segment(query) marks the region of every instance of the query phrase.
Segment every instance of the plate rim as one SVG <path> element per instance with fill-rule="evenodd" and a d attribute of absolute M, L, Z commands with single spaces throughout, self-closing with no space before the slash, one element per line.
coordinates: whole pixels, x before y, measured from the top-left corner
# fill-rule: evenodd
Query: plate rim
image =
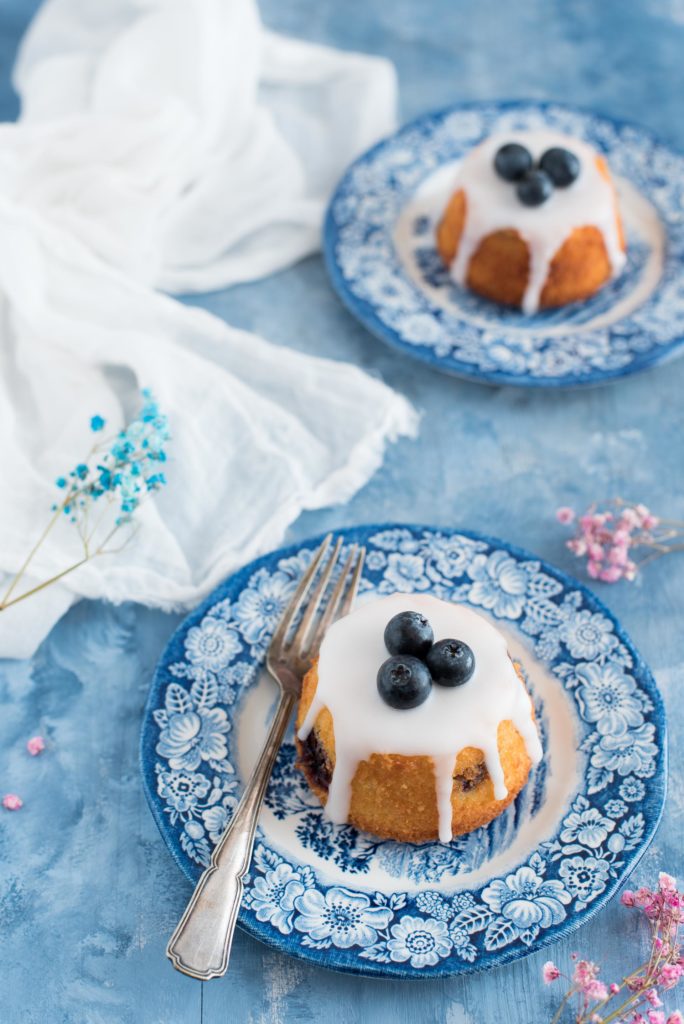
<path fill-rule="evenodd" d="M 635 869 L 651 844 L 662 819 L 666 803 L 668 786 L 669 742 L 665 704 L 655 677 L 628 634 L 613 613 L 587 585 L 528 550 L 484 532 L 454 526 L 390 521 L 341 527 L 333 531 L 348 543 L 385 530 L 404 529 L 461 536 L 486 543 L 489 547 L 506 550 L 519 559 L 538 561 L 542 571 L 551 573 L 565 587 L 579 591 L 592 609 L 608 618 L 613 625 L 615 634 L 634 656 L 633 673 L 647 679 L 649 696 L 653 699 L 653 717 L 658 723 L 661 766 L 650 780 L 658 786 L 659 805 L 655 815 L 649 822 L 639 846 L 633 851 L 619 877 L 582 910 L 560 923 L 552 934 L 543 931 L 529 948 L 510 947 L 495 951 L 488 962 L 466 962 L 449 955 L 427 972 L 401 963 L 386 964 L 358 958 L 356 963 L 326 963 L 326 950 L 307 949 L 291 941 L 291 936 L 278 933 L 267 923 L 252 919 L 241 906 L 237 923 L 240 928 L 267 946 L 311 965 L 354 976 L 390 979 L 431 980 L 483 972 L 524 958 L 566 938 L 596 916 L 613 898 Z M 330 531 L 324 531 L 273 550 L 240 567 L 226 578 L 197 606 L 184 616 L 167 640 L 155 666 L 142 714 L 138 760 L 146 800 L 165 846 L 183 875 L 194 887 L 202 869 L 192 869 L 167 832 L 168 824 L 157 802 L 153 768 L 156 739 L 152 727 L 153 697 L 160 692 L 160 678 L 172 645 L 220 600 L 227 583 L 239 583 L 275 560 L 294 556 L 304 548 L 315 548 Z"/>
<path fill-rule="evenodd" d="M 414 345 L 401 339 L 395 331 L 381 320 L 370 302 L 356 295 L 349 286 L 336 260 L 335 249 L 339 232 L 334 220 L 333 208 L 341 190 L 354 170 L 372 160 L 377 153 L 391 145 L 400 135 L 429 121 L 442 122 L 448 115 L 491 107 L 506 111 L 530 106 L 542 112 L 551 108 L 601 120 L 619 129 L 631 129 L 649 138 L 654 145 L 683 159 L 684 150 L 670 144 L 641 122 L 595 111 L 589 108 L 547 99 L 523 98 L 512 99 L 471 100 L 447 105 L 424 113 L 400 125 L 395 131 L 379 140 L 350 163 L 339 179 L 326 207 L 322 236 L 322 251 L 325 268 L 336 295 L 350 314 L 375 337 L 390 347 L 445 375 L 489 386 L 509 386 L 537 389 L 571 390 L 603 386 L 662 365 L 684 354 L 684 331 L 666 344 L 637 355 L 626 366 L 571 375 L 562 378 L 529 376 L 498 370 L 474 370 L 471 364 L 452 359 L 450 365 L 426 345 Z"/>

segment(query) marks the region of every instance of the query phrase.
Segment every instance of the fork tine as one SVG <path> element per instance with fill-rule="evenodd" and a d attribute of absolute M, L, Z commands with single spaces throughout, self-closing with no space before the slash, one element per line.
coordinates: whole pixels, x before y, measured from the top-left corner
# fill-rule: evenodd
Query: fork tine
<path fill-rule="evenodd" d="M 351 611 L 358 592 L 360 582 L 366 554 L 366 549 L 364 545 L 359 549 L 358 559 L 354 571 L 350 585 L 340 612 L 340 617 L 347 615 Z"/>
<path fill-rule="evenodd" d="M 329 547 L 332 539 L 332 534 L 328 534 L 315 553 L 309 566 L 302 578 L 271 640 L 269 650 L 274 651 L 281 646 L 310 588 L 314 578 Z"/>
<path fill-rule="evenodd" d="M 338 537 L 331 555 L 310 598 L 301 621 L 291 641 L 286 648 L 298 655 L 303 655 L 306 649 L 306 641 L 321 602 L 338 559 L 339 552 L 342 545 L 342 538 Z"/>
<path fill-rule="evenodd" d="M 319 626 L 318 632 L 321 636 L 325 633 L 336 617 L 336 614 L 342 599 L 352 566 L 357 553 L 357 545 L 354 544 L 350 549 L 342 569 L 341 573 L 325 610 Z"/>
<path fill-rule="evenodd" d="M 365 554 L 365 547 L 360 551 L 355 543 L 351 548 L 333 592 L 310 645 L 310 658 L 316 657 L 322 640 L 333 621 L 350 611 L 358 585 L 360 574 Z M 342 610 L 338 613 L 349 577 L 358 554 L 358 560 L 353 572 L 350 592 L 353 592 L 351 599 L 347 598 L 342 606 Z"/>

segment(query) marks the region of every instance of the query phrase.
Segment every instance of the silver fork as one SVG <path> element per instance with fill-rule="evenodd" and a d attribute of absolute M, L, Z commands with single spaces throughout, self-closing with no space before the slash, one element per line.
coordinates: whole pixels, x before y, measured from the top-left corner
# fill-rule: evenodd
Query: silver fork
<path fill-rule="evenodd" d="M 300 691 L 303 677 L 317 654 L 324 634 L 333 621 L 351 610 L 357 593 L 365 556 L 365 548 L 352 545 L 329 599 L 324 601 L 331 578 L 339 559 L 342 541 L 339 537 L 326 561 L 333 537 L 329 534 L 316 552 L 272 638 L 267 655 L 267 668 L 279 685 L 280 694 L 277 707 L 259 759 L 234 815 L 214 850 L 210 864 L 200 878 L 189 903 L 167 946 L 167 955 L 176 969 L 201 981 L 222 976 L 227 969 L 233 936 L 243 892 L 243 880 L 249 868 L 260 809 L 276 757 Z M 308 599 L 304 613 L 291 638 L 296 618 Z"/>

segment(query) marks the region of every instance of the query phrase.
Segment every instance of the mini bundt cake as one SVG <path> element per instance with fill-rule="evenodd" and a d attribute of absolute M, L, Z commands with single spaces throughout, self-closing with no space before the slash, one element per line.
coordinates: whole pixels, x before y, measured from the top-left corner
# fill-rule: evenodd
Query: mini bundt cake
<path fill-rule="evenodd" d="M 503 635 L 482 616 L 463 605 L 452 604 L 427 595 L 395 594 L 365 604 L 330 627 L 321 645 L 319 657 L 305 677 L 298 710 L 296 738 L 299 766 L 332 822 L 349 824 L 380 837 L 416 843 L 438 838 L 443 842 L 488 823 L 506 808 L 526 784 L 531 766 L 539 761 L 542 753 L 531 702 L 519 668 L 510 659 Z"/>
<path fill-rule="evenodd" d="M 624 268 L 626 247 L 615 189 L 605 160 L 585 142 L 549 131 L 515 132 L 490 137 L 465 156 L 457 172 L 456 186 L 437 228 L 437 247 L 454 280 L 490 300 L 521 307 L 529 315 L 541 308 L 555 307 L 588 298 Z"/>

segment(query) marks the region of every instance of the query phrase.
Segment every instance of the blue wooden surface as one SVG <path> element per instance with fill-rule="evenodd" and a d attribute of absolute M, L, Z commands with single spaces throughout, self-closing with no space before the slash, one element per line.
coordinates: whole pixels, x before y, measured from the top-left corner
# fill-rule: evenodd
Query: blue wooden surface
<path fill-rule="evenodd" d="M 54 631 L 31 662 L 0 664 L 0 789 L 20 791 L 26 802 L 21 814 L 0 814 L 0 1021 L 4 1024 L 198 1024 L 480 1024 L 505 1018 L 510 1024 L 544 1024 L 551 1015 L 551 995 L 538 981 L 544 953 L 501 970 L 463 980 L 416 983 L 380 982 L 335 975 L 283 957 L 239 933 L 227 979 L 202 985 L 174 973 L 164 958 L 164 945 L 189 892 L 159 837 L 143 798 L 137 760 L 140 719 L 152 668 L 177 619 L 137 607 L 80 603 Z M 290 533 L 291 540 L 343 524 L 399 519 L 468 526 L 500 535 L 574 571 L 552 516 L 555 506 L 616 494 L 641 499 L 665 514 L 684 518 L 683 425 L 684 360 L 601 390 L 564 394 L 524 393 L 460 383 L 396 356 L 356 325 L 332 294 L 318 257 L 267 281 L 194 300 L 236 324 L 255 329 L 276 342 L 357 362 L 404 392 L 425 412 L 420 439 L 395 445 L 373 481 L 347 506 L 302 516 Z M 640 121 L 683 149 L 684 5 L 680 0 L 524 3 L 355 0 L 265 0 L 261 7 L 268 25 L 313 39 L 385 54 L 396 62 L 401 78 L 403 118 L 462 99 L 527 96 L 563 100 Z M 640 583 L 597 590 L 623 621 L 655 672 L 668 705 L 672 756 L 669 804 L 655 843 L 637 871 L 637 880 L 649 881 L 660 866 L 682 875 L 682 691 L 684 555 L 654 564 Z M 636 923 L 616 904 L 551 954 L 562 960 L 576 947 L 606 965 L 610 977 L 635 956 Z M 0 0 L 0 118 L 16 116 L 8 75 L 17 41 L 35 6 L 34 0 Z M 49 751 L 33 760 L 22 749 L 26 738 L 40 730 L 49 738 Z"/>

